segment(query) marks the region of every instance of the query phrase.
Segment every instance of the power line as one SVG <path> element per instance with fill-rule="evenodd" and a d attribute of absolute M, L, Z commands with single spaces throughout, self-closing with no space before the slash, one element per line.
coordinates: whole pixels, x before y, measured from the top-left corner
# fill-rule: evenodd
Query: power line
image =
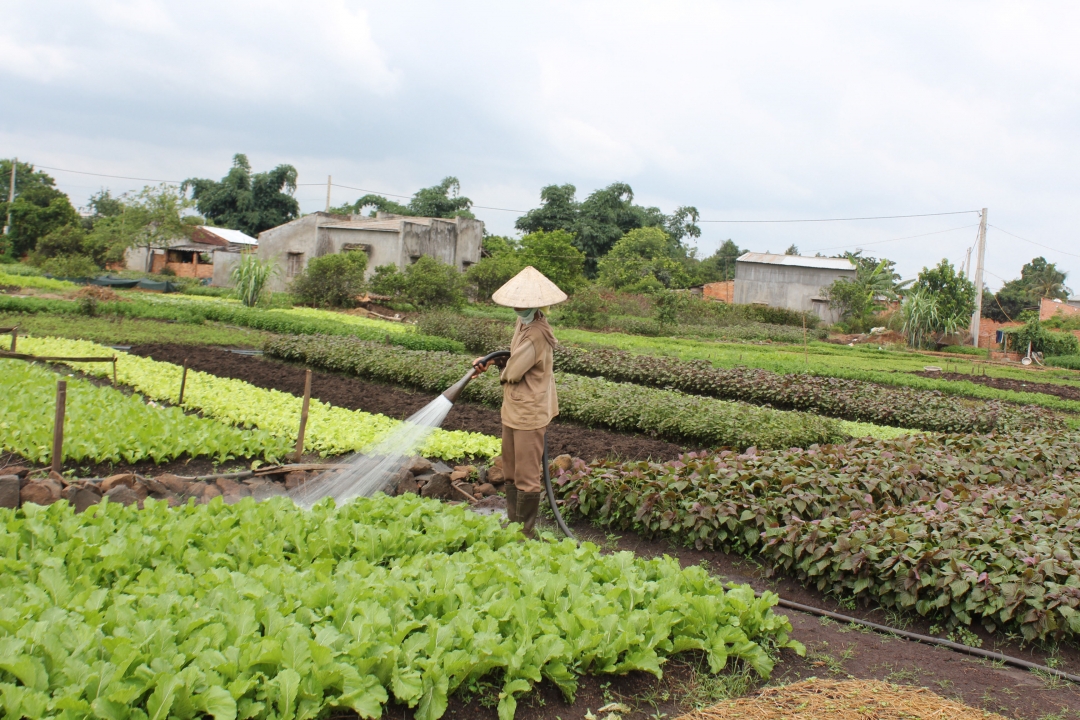
<path fill-rule="evenodd" d="M 182 184 L 182 181 L 145 178 L 121 176 L 81 171 L 39 165 L 35 165 L 34 168 L 63 172 L 73 173 L 77 174 L 118 179 L 122 179 L 173 184 Z"/>
<path fill-rule="evenodd" d="M 857 217 L 837 218 L 803 219 L 727 220 L 699 220 L 696 222 L 707 223 L 805 223 L 874 220 L 929 217 L 975 213 L 979 214 L 979 210 L 961 211 L 902 215 Z"/>
<path fill-rule="evenodd" d="M 927 233 L 884 240 L 861 243 L 854 243 L 842 246 L 836 246 L 816 249 L 815 252 L 819 252 L 825 250 L 840 249 L 844 248 L 857 247 L 887 243 L 902 240 L 911 239 L 946 233 L 978 226 L 977 224 L 956 227 Z"/>
<path fill-rule="evenodd" d="M 1021 237 L 999 227 L 1000 226 L 989 225 L 992 227 L 1008 235 L 1028 243 L 1066 255 L 1080 258 L 1080 255 L 1057 249 L 1047 245 Z"/>

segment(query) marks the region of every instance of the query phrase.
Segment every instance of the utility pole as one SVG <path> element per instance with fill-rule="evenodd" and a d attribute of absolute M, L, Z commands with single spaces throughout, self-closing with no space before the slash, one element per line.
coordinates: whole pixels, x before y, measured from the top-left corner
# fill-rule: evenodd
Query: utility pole
<path fill-rule="evenodd" d="M 985 248 L 987 221 L 987 208 L 983 208 L 982 211 L 977 245 L 976 266 L 974 281 L 976 289 L 975 309 L 971 323 L 971 331 L 974 347 L 978 347 L 982 302 Z"/>
<path fill-rule="evenodd" d="M 12 164 L 9 188 L 8 207 L 6 223 L 3 229 L 3 235 L 7 236 L 10 232 L 11 224 L 11 210 L 15 192 L 17 158 L 14 158 Z"/>
<path fill-rule="evenodd" d="M 331 177 L 332 176 L 328 175 L 327 186 L 327 191 L 326 206 L 325 210 L 328 214 L 330 212 L 331 202 Z"/>

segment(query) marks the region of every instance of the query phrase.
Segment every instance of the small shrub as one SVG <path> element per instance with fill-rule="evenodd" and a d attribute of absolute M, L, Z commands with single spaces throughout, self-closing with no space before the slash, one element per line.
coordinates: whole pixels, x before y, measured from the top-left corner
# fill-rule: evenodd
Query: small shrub
<path fill-rule="evenodd" d="M 354 307 L 358 296 L 363 293 L 365 286 L 364 276 L 367 264 L 366 253 L 353 251 L 313 258 L 302 273 L 294 280 L 291 289 L 301 303 L 321 307 Z"/>
<path fill-rule="evenodd" d="M 101 270 L 88 255 L 66 255 L 53 257 L 43 260 L 39 266 L 43 272 L 54 277 L 69 278 L 88 278 L 97 276 Z"/>
<path fill-rule="evenodd" d="M 385 264 L 376 268 L 374 274 L 368 283 L 372 293 L 393 298 L 399 297 L 404 293 L 405 285 L 405 277 L 394 264 Z"/>
<path fill-rule="evenodd" d="M 561 322 L 567 325 L 576 326 L 592 329 L 598 329 L 604 327 L 608 319 L 604 298 L 595 287 L 589 286 L 573 295 L 570 299 L 559 308 L 558 315 Z"/>
<path fill-rule="evenodd" d="M 1040 352 L 1047 356 L 1063 356 L 1080 355 L 1080 343 L 1074 334 L 1063 332 L 1052 332 L 1048 330 L 1036 319 L 1031 319 L 1023 326 L 1018 328 L 1005 330 L 1009 348 L 1016 352 L 1026 352 L 1029 342 L 1034 352 Z"/>
<path fill-rule="evenodd" d="M 407 300 L 419 308 L 444 307 L 460 307 L 465 303 L 464 284 L 464 276 L 453 266 L 432 257 L 423 255 L 405 269 L 402 293 Z"/>
<path fill-rule="evenodd" d="M 1071 355 L 1067 356 L 1047 356 L 1043 362 L 1048 366 L 1057 367 L 1076 370 L 1080 370 L 1080 355 Z"/>
<path fill-rule="evenodd" d="M 263 261 L 252 253 L 245 253 L 231 273 L 231 278 L 235 284 L 237 297 L 244 306 L 251 307 L 256 306 L 262 298 L 266 284 L 271 277 L 277 273 L 276 263 L 269 259 Z"/>

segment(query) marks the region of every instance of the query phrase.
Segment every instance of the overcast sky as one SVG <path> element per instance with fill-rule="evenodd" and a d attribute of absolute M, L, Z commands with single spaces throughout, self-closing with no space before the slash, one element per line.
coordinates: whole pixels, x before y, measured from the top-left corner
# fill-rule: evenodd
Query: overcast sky
<path fill-rule="evenodd" d="M 300 172 L 299 198 L 306 213 L 324 208 L 326 176 L 355 188 L 407 195 L 453 174 L 476 205 L 522 211 L 535 206 L 543 184 L 576 184 L 579 198 L 616 180 L 632 184 L 637 202 L 671 211 L 680 205 L 696 205 L 704 220 L 766 220 L 941 213 L 988 208 L 987 283 L 994 289 L 1037 254 L 1070 271 L 1069 285 L 1080 295 L 1080 204 L 1080 7 L 1077 3 L 931 2 L 880 3 L 638 2 L 371 2 L 199 1 L 63 2 L 4 0 L 0 25 L 0 155 L 55 168 L 163 180 L 224 176 L 235 152 L 247 153 L 256 171 L 291 162 Z M 708 255 L 727 237 L 749 250 L 781 252 L 793 242 L 804 255 L 855 249 L 894 259 L 906 278 L 946 257 L 958 264 L 976 238 L 977 214 L 832 223 L 702 223 L 700 254 Z M 146 183 L 49 170 L 77 205 L 103 186 L 119 193 Z M 517 212 L 476 209 L 490 232 L 512 234 Z M 333 188 L 333 204 L 357 198 L 361 191 Z"/>

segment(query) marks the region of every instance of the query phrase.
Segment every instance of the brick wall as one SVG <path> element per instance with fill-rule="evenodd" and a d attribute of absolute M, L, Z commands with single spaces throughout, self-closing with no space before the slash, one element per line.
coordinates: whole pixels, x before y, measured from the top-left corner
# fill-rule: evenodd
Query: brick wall
<path fill-rule="evenodd" d="M 734 281 L 715 282 L 703 285 L 703 296 L 716 300 L 730 304 L 733 303 L 734 289 Z"/>

